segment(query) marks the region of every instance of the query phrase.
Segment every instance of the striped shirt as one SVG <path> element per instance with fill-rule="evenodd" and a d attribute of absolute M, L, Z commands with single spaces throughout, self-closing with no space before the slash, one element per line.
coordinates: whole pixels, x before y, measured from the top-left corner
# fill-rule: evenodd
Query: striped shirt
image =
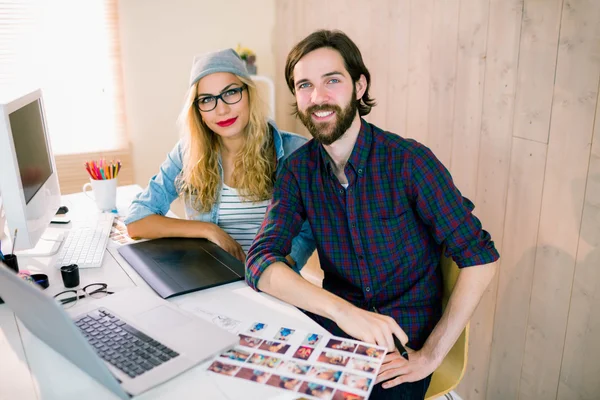
<path fill-rule="evenodd" d="M 219 212 L 218 226 L 222 229 L 241 245 L 245 253 L 247 253 L 263 221 L 267 207 L 271 200 L 266 200 L 259 202 L 253 202 L 247 201 L 240 197 L 237 190 L 228 186 L 224 182 L 221 194 L 221 202 Z"/>

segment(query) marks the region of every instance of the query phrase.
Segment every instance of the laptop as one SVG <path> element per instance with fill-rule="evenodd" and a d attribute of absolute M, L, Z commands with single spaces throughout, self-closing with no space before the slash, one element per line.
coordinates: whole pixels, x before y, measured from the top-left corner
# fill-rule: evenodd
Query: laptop
<path fill-rule="evenodd" d="M 130 289 L 95 300 L 86 298 L 71 309 L 66 310 L 38 287 L 19 278 L 15 273 L 0 262 L 0 296 L 29 330 L 40 339 L 122 399 L 142 393 L 174 377 L 238 343 L 237 336 L 180 309 L 155 295 L 138 288 Z"/>

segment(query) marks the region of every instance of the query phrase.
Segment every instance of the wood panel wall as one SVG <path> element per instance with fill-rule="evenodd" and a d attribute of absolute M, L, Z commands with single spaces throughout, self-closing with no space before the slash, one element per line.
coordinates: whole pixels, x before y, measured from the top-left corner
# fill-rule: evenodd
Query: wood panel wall
<path fill-rule="evenodd" d="M 278 0 L 276 4 L 275 51 L 276 56 L 277 122 L 284 129 L 306 134 L 304 127 L 290 115 L 291 96 L 284 81 L 285 58 L 293 45 L 315 29 L 342 29 L 359 45 L 373 78 L 372 92 L 379 104 L 366 119 L 395 133 L 418 140 L 429 146 L 451 171 L 462 193 L 476 202 L 475 212 L 494 239 L 502 256 L 498 275 L 488 289 L 472 319 L 468 369 L 457 391 L 465 399 L 600 399 L 600 25 L 600 0 L 347 0 Z"/>

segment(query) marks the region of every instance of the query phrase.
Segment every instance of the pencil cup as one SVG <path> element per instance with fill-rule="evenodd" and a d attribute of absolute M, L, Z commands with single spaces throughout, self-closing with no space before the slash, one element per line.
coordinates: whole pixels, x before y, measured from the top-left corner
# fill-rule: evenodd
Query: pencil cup
<path fill-rule="evenodd" d="M 19 270 L 17 256 L 13 254 L 5 254 L 4 257 L 4 261 L 5 265 L 17 273 L 19 272 Z"/>
<path fill-rule="evenodd" d="M 106 180 L 96 180 L 90 179 L 89 183 L 84 184 L 82 190 L 84 194 L 95 201 L 98 208 L 102 211 L 111 211 L 116 209 L 116 200 L 117 178 Z M 88 192 L 91 187 L 94 196 L 92 197 Z"/>

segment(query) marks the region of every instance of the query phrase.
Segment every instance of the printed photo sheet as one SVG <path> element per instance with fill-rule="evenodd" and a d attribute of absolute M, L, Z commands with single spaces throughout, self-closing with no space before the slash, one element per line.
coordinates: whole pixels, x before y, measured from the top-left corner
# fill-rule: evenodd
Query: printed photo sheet
<path fill-rule="evenodd" d="M 243 379 L 263 385 L 267 385 L 298 393 L 299 397 L 338 400 L 362 400 L 367 399 L 373 387 L 386 352 L 384 348 L 363 342 L 327 335 L 317 334 L 278 325 L 255 322 L 250 324 L 242 323 L 238 326 L 240 339 L 236 347 L 219 355 L 208 367 L 209 371 L 239 379 Z"/>

